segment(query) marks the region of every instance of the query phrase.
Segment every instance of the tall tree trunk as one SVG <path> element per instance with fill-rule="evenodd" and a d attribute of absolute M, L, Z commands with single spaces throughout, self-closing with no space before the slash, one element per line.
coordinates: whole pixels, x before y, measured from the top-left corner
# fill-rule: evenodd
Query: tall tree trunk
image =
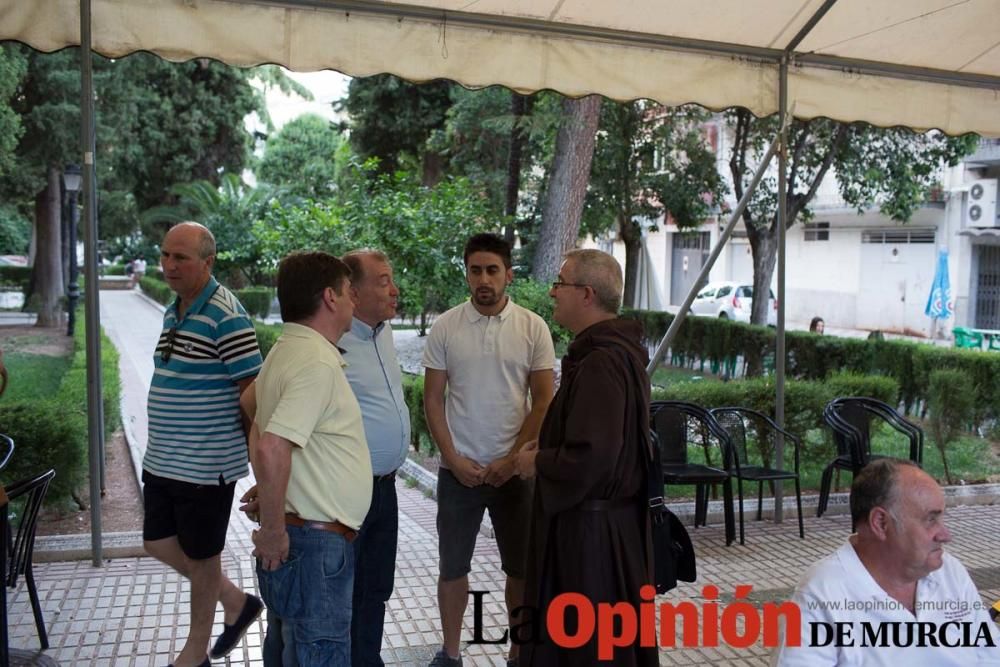
<path fill-rule="evenodd" d="M 748 226 L 748 238 L 750 242 L 754 269 L 753 284 L 753 300 L 751 312 L 751 323 L 766 327 L 769 302 L 770 286 L 776 263 L 776 257 L 778 242 L 776 225 L 770 225 L 762 230 L 758 228 L 753 233 Z"/>
<path fill-rule="evenodd" d="M 766 326 L 768 301 L 771 280 L 775 266 L 777 246 L 777 224 L 768 226 L 747 224 L 748 238 L 750 244 L 754 270 L 753 279 L 754 298 L 751 313 L 751 323 Z M 758 376 L 763 373 L 763 351 L 750 351 L 747 358 L 747 375 Z"/>
<path fill-rule="evenodd" d="M 511 112 L 514 118 L 510 134 L 507 167 L 507 174 L 504 212 L 508 221 L 504 231 L 504 237 L 509 244 L 513 245 L 515 240 L 516 218 L 520 184 L 520 177 L 523 147 L 525 138 L 520 122 L 527 111 L 528 102 L 529 98 L 512 91 L 511 96 Z"/>
<path fill-rule="evenodd" d="M 421 184 L 426 187 L 432 188 L 438 184 L 444 176 L 444 171 L 445 163 L 444 159 L 440 154 L 428 151 L 423 154 L 422 164 Z"/>
<path fill-rule="evenodd" d="M 636 296 L 642 239 L 640 227 L 631 220 L 631 215 L 621 215 L 618 222 L 619 235 L 625 246 L 625 257 L 623 307 L 636 307 L 635 300 Z"/>
<path fill-rule="evenodd" d="M 601 96 L 592 95 L 578 100 L 565 99 L 563 103 L 563 119 L 556 139 L 555 154 L 542 215 L 542 223 L 533 263 L 532 277 L 541 282 L 550 282 L 557 276 L 563 253 L 575 246 L 579 234 L 580 220 L 589 178 L 601 106 Z"/>
<path fill-rule="evenodd" d="M 47 187 L 35 196 L 35 224 L 37 232 L 37 248 L 33 272 L 38 314 L 36 326 L 43 327 L 52 327 L 61 325 L 61 300 L 64 294 L 62 271 L 61 214 L 60 189 L 59 185 L 60 173 L 58 168 L 50 166 L 47 171 Z"/>

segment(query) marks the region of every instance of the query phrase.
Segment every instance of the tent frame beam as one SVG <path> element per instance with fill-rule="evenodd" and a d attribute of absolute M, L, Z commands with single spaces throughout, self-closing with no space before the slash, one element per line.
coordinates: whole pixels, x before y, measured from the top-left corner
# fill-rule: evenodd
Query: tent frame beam
<path fill-rule="evenodd" d="M 724 57 L 735 57 L 777 66 L 786 58 L 790 67 L 812 67 L 842 71 L 854 74 L 879 76 L 957 86 L 1000 90 L 1000 76 L 956 72 L 811 53 L 800 53 L 793 51 L 836 2 L 825 2 L 784 49 L 735 44 L 566 23 L 559 23 L 513 16 L 497 16 L 364 0 L 247 0 L 253 4 L 394 17 L 400 20 L 439 22 L 446 28 L 448 24 L 471 28 L 512 31 L 543 36 L 603 41 L 634 47 L 684 51 Z"/>

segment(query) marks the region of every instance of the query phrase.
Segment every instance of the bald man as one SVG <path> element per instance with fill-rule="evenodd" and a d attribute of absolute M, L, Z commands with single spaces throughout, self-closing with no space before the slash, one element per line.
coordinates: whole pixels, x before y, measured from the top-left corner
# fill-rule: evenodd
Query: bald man
<path fill-rule="evenodd" d="M 208 647 L 217 604 L 221 602 L 225 610 L 224 629 L 211 650 L 212 658 L 227 655 L 264 608 L 260 600 L 239 590 L 222 572 L 221 562 L 236 480 L 248 474 L 244 421 L 239 403 L 240 393 L 258 375 L 262 362 L 252 322 L 234 295 L 211 276 L 216 250 L 213 234 L 199 223 L 185 222 L 170 229 L 162 242 L 161 261 L 164 277 L 178 297 L 165 311 L 163 329 L 154 354 L 154 372 L 148 400 L 149 440 L 143 463 L 144 504 L 144 545 L 147 552 L 191 580 L 190 628 L 187 640 L 172 667 L 201 667 L 210 665 Z"/>
<path fill-rule="evenodd" d="M 1000 637 L 965 567 L 943 548 L 952 539 L 944 520 L 945 496 L 936 481 L 911 461 L 879 458 L 866 466 L 857 476 L 851 488 L 850 505 L 855 532 L 836 552 L 812 567 L 792 597 L 802 611 L 798 646 L 789 646 L 785 635 L 773 656 L 772 665 L 821 667 L 834 665 L 958 667 L 965 665 L 1000 665 Z"/>

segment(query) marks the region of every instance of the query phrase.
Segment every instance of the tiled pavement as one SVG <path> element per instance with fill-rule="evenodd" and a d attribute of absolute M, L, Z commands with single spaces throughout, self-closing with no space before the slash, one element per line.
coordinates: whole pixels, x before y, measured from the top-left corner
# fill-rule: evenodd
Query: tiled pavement
<path fill-rule="evenodd" d="M 149 557 L 112 560 L 97 570 L 87 561 L 38 564 L 36 574 L 52 647 L 46 653 L 65 665 L 163 666 L 182 642 L 187 621 L 188 584 Z M 746 545 L 724 546 L 722 527 L 714 524 L 693 532 L 699 563 L 699 583 L 683 585 L 663 600 L 700 599 L 702 584 L 716 584 L 722 605 L 731 598 L 737 584 L 753 585 L 753 601 L 785 600 L 803 571 L 815 560 L 833 551 L 847 535 L 850 520 L 844 515 L 806 519 L 806 540 L 799 540 L 794 524 L 749 523 Z M 387 665 L 425 665 L 440 643 L 436 597 L 436 541 L 434 501 L 399 480 L 401 524 L 395 590 L 388 615 L 382 655 Z M 972 573 L 986 602 L 1000 599 L 1000 569 L 995 562 L 1000 544 L 1000 504 L 950 508 L 947 518 L 955 539 L 948 549 L 962 560 Z M 495 592 L 484 604 L 485 637 L 498 637 L 504 616 L 501 604 L 502 578 L 495 541 L 480 535 L 471 578 L 473 588 Z M 758 645 L 745 650 L 701 648 L 662 650 L 661 665 L 766 665 L 766 651 Z M 223 562 L 230 577 L 247 591 L 255 587 L 249 544 L 250 522 L 235 513 Z M 22 583 L 10 598 L 10 645 L 32 650 L 38 646 L 27 596 Z M 264 623 L 259 621 L 225 664 L 259 666 Z M 469 646 L 466 651 L 466 665 L 503 665 L 502 649 L 497 646 Z M 463 637 L 472 638 L 471 604 Z"/>
<path fill-rule="evenodd" d="M 92 568 L 89 560 L 38 564 L 35 572 L 52 648 L 44 653 L 63 665 L 141 667 L 166 665 L 173 652 L 182 646 L 188 620 L 188 583 L 150 557 L 109 560 L 100 568 Z M 806 540 L 799 540 L 793 514 L 781 525 L 753 522 L 748 511 L 747 544 L 725 547 L 721 524 L 691 531 L 698 555 L 699 582 L 682 585 L 662 600 L 701 599 L 701 586 L 712 583 L 720 590 L 720 605 L 731 599 L 737 585 L 753 585 L 752 601 L 785 600 L 807 566 L 839 547 L 849 531 L 849 519 L 844 515 L 805 519 Z M 437 549 L 434 501 L 399 480 L 400 531 L 395 593 L 390 601 L 382 656 L 388 665 L 426 665 L 440 643 L 436 597 Z M 1000 552 L 1000 504 L 954 507 L 947 512 L 954 540 L 948 549 L 966 564 L 988 604 L 1000 598 L 1000 572 L 995 555 Z M 499 637 L 505 616 L 502 604 L 503 581 L 495 541 L 479 536 L 470 587 L 493 592 L 484 605 L 484 636 Z M 681 648 L 661 651 L 660 665 L 767 665 L 766 651 L 758 645 L 745 649 Z M 255 588 L 249 536 L 252 526 L 240 513 L 234 511 L 223 563 L 229 577 L 247 591 Z M 117 346 L 144 347 L 132 340 L 149 316 L 138 317 L 144 306 L 128 301 L 139 296 L 104 292 L 101 313 L 107 327 L 122 321 L 123 326 L 109 333 Z M 8 596 L 10 646 L 35 651 L 39 646 L 24 582 Z M 260 666 L 264 622 L 259 620 L 224 665 Z M 466 666 L 504 665 L 502 647 L 478 645 L 466 648 Z M 144 396 L 140 371 L 124 365 L 137 354 L 122 356 L 124 391 Z M 471 605 L 462 637 L 472 638 Z M 237 488 L 238 497 L 250 482 L 246 479 Z M 144 433 L 144 424 L 132 423 L 136 432 Z M 220 611 L 215 632 L 222 629 Z"/>

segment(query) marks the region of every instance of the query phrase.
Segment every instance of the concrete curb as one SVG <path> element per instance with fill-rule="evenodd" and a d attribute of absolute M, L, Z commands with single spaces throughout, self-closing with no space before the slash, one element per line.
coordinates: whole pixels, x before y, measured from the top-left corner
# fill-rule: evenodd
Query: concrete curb
<path fill-rule="evenodd" d="M 91 536 L 87 534 L 73 535 L 37 536 L 33 555 L 33 562 L 44 562 L 86 560 L 91 558 Z M 144 556 L 142 532 L 118 532 L 102 533 L 102 549 L 104 560 Z"/>
<path fill-rule="evenodd" d="M 970 505 L 990 505 L 1000 503 L 1000 483 L 943 487 L 947 507 Z M 436 501 L 437 476 L 410 459 L 406 459 L 398 474 Z M 831 493 L 825 515 L 849 515 L 849 492 Z M 670 509 L 687 525 L 694 522 L 695 502 L 669 502 Z M 744 486 L 744 522 L 748 523 L 754 520 L 756 515 L 756 496 Z M 707 523 L 724 523 L 723 500 L 714 500 L 709 502 Z M 785 522 L 797 520 L 797 511 L 794 494 L 787 491 L 784 496 L 783 513 Z M 802 496 L 803 517 L 815 516 L 819 498 L 818 493 Z M 774 509 L 774 498 L 763 498 L 762 518 L 773 519 Z M 490 537 L 495 536 L 487 514 L 480 528 L 480 533 Z M 734 488 L 734 511 L 738 512 L 735 493 Z"/>

